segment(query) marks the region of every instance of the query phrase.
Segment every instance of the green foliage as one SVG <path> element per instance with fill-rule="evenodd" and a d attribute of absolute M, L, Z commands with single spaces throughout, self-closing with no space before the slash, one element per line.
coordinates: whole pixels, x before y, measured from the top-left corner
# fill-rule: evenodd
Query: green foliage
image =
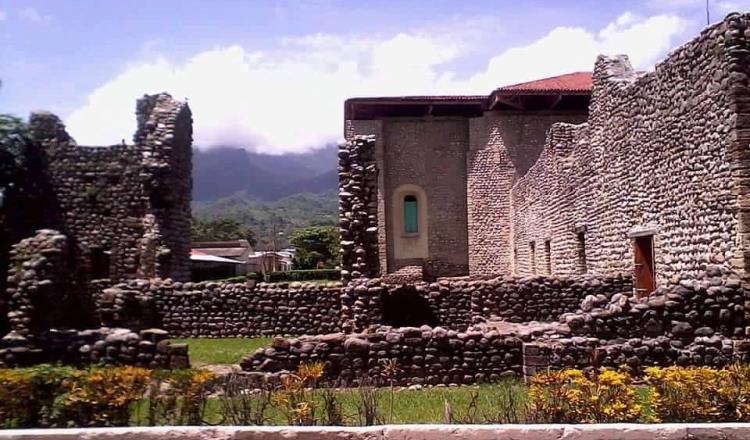
<path fill-rule="evenodd" d="M 302 269 L 332 268 L 338 264 L 339 258 L 339 231 L 337 227 L 333 226 L 313 226 L 297 230 L 291 235 L 289 239 L 291 243 L 296 249 L 296 253 L 294 259 L 294 267 Z"/>
<path fill-rule="evenodd" d="M 257 242 L 254 232 L 249 228 L 244 226 L 235 220 L 224 218 L 206 220 L 202 220 L 194 218 L 191 227 L 191 237 L 193 241 L 221 241 L 245 239 L 249 242 L 251 246 L 255 246 Z"/>
<path fill-rule="evenodd" d="M 131 405 L 143 398 L 151 379 L 149 370 L 136 367 L 93 367 L 86 370 L 72 370 L 62 382 L 63 393 L 55 397 L 56 417 L 58 421 L 58 426 L 127 426 L 130 419 Z"/>
<path fill-rule="evenodd" d="M 46 364 L 42 364 L 29 368 L 7 369 L 0 369 L 0 428 L 6 428 L 47 427 L 52 425 L 56 414 L 55 399 L 62 391 L 63 380 L 71 374 L 73 369 L 69 367 L 54 366 Z"/>
<path fill-rule="evenodd" d="M 258 241 L 257 247 L 261 249 L 271 249 L 273 245 L 274 232 L 284 232 L 284 236 L 276 236 L 278 249 L 287 247 L 289 243 L 286 239 L 291 233 L 298 229 L 318 225 L 336 225 L 338 220 L 338 198 L 335 192 L 320 194 L 298 194 L 271 202 L 260 201 L 241 193 L 211 202 L 193 202 L 193 218 L 204 220 L 222 218 L 232 219 L 256 232 L 256 237 Z"/>
<path fill-rule="evenodd" d="M 339 281 L 341 278 L 341 271 L 337 269 L 320 269 L 316 270 L 297 270 L 282 272 L 273 272 L 268 275 L 268 282 L 283 282 L 306 281 L 318 281 L 322 280 Z"/>
<path fill-rule="evenodd" d="M 19 180 L 23 172 L 26 170 L 28 150 L 31 143 L 30 133 L 28 125 L 20 119 L 16 117 L 8 115 L 0 115 L 0 189 L 8 188 Z"/>
<path fill-rule="evenodd" d="M 149 390 L 148 411 L 148 420 L 150 425 L 164 424 L 169 425 L 200 425 L 204 422 L 209 394 L 213 383 L 217 378 L 212 372 L 200 370 L 160 370 L 153 373 Z"/>

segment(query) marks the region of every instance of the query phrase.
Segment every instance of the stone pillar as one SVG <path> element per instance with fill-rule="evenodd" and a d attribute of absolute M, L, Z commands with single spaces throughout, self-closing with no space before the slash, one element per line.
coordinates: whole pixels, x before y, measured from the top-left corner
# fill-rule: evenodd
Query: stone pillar
<path fill-rule="evenodd" d="M 67 240 L 65 236 L 53 230 L 39 230 L 35 236 L 25 239 L 13 246 L 11 251 L 7 285 L 8 309 L 8 316 L 12 334 L 32 341 L 41 332 L 59 324 L 62 319 L 63 305 L 66 282 L 66 263 Z"/>
<path fill-rule="evenodd" d="M 355 136 L 339 148 L 339 220 L 341 236 L 342 278 L 344 282 L 361 277 L 373 277 L 379 275 L 378 214 L 378 196 L 377 179 L 378 173 L 374 156 L 376 139 L 372 136 Z"/>

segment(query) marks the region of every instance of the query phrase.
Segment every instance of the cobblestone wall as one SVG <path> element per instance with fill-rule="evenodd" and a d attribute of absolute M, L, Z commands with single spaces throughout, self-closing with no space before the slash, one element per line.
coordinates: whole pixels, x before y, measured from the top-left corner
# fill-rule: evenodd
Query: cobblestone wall
<path fill-rule="evenodd" d="M 112 325 L 125 325 L 137 328 L 159 326 L 175 337 L 237 337 L 314 334 L 329 333 L 339 331 L 341 284 L 336 282 L 325 285 L 313 283 L 267 283 L 253 284 L 217 282 L 185 283 L 156 279 L 152 280 L 133 280 L 105 289 L 100 304 L 106 305 L 107 315 L 112 321 Z M 143 319 L 151 316 L 152 321 Z"/>
<path fill-rule="evenodd" d="M 347 281 L 353 278 L 378 276 L 380 262 L 378 224 L 378 188 L 377 184 L 378 174 L 375 162 L 375 137 L 358 136 L 351 139 L 339 148 L 339 220 L 341 239 L 342 279 Z"/>
<path fill-rule="evenodd" d="M 425 324 L 438 325 L 457 330 L 464 330 L 472 324 L 488 318 L 498 318 L 509 322 L 518 323 L 534 321 L 549 322 L 557 321 L 562 314 L 579 311 L 583 300 L 589 297 L 605 301 L 617 294 L 632 295 L 632 279 L 628 276 L 619 275 L 610 277 L 583 276 L 563 278 L 535 277 L 518 278 L 510 277 L 495 277 L 487 279 L 447 278 L 431 283 L 422 282 L 403 285 L 388 285 L 377 279 L 358 280 L 342 290 L 342 329 L 347 332 L 363 331 L 369 327 L 388 323 L 384 315 L 385 299 L 395 296 L 403 298 L 401 309 L 405 320 L 415 319 L 403 325 L 420 325 Z M 423 302 L 408 299 L 409 295 L 423 298 Z M 417 312 L 417 308 L 422 308 L 424 312 Z"/>
<path fill-rule="evenodd" d="M 586 112 L 554 112 L 490 112 L 479 118 L 471 119 L 469 132 L 470 146 L 467 161 L 467 192 L 469 256 L 469 270 L 471 275 L 484 274 L 499 274 L 508 275 L 512 273 L 510 201 L 510 189 L 518 177 L 524 175 L 537 159 L 544 145 L 547 131 L 554 122 L 585 122 Z"/>
<path fill-rule="evenodd" d="M 84 285 L 91 279 L 102 278 L 120 279 L 124 278 L 158 276 L 189 279 L 191 168 L 192 121 L 190 112 L 185 104 L 174 101 L 168 94 L 143 97 L 137 104 L 138 128 L 132 145 L 115 145 L 108 147 L 80 147 L 66 132 L 59 118 L 49 113 L 34 113 L 29 120 L 34 140 L 39 146 L 38 154 L 43 156 L 42 169 L 33 170 L 49 187 L 46 198 L 48 226 L 58 229 L 71 239 L 74 280 Z"/>
<path fill-rule="evenodd" d="M 170 365 L 158 356 L 169 354 L 155 351 L 137 333 L 128 336 L 119 346 L 109 329 L 88 330 L 114 319 L 101 304 L 103 287 L 124 279 L 162 276 L 180 280 L 189 278 L 192 121 L 189 108 L 164 93 L 138 99 L 136 111 L 138 126 L 132 145 L 121 144 L 108 147 L 81 147 L 71 138 L 57 116 L 46 112 L 32 113 L 29 124 L 31 132 L 27 180 L 34 182 L 32 190 L 13 202 L 31 209 L 21 211 L 25 221 L 12 223 L 9 235 L 16 237 L 28 236 L 31 225 L 43 225 L 44 229 L 14 245 L 0 275 L 8 280 L 4 297 L 10 332 L 1 339 L 0 361 L 10 365 L 38 361 L 95 362 L 106 357 L 106 362 Z M 186 355 L 175 351 L 173 355 L 186 359 Z"/>
<path fill-rule="evenodd" d="M 618 273 L 632 270 L 633 260 L 630 234 L 653 231 L 657 284 L 677 283 L 683 276 L 696 276 L 703 265 L 714 262 L 732 261 L 737 269 L 744 273 L 745 221 L 737 213 L 747 197 L 746 181 L 737 177 L 747 172 L 747 161 L 737 162 L 737 148 L 748 148 L 744 127 L 747 96 L 747 37 L 748 16 L 735 14 L 718 24 L 704 30 L 697 38 L 673 52 L 651 72 L 644 74 L 634 72 L 626 57 L 600 58 L 596 61 L 592 98 L 588 123 L 577 126 L 562 124 L 553 126 L 544 150 L 538 161 L 512 190 L 513 246 L 517 258 L 515 270 L 520 274 L 547 273 L 567 275 L 579 272 L 579 233 L 585 234 L 585 256 L 588 271 L 600 274 Z"/>
<path fill-rule="evenodd" d="M 270 348 L 261 348 L 241 361 L 241 368 L 250 371 L 275 372 L 296 370 L 298 363 L 320 361 L 325 364 L 325 379 L 343 381 L 350 384 L 355 384 L 365 377 L 371 383 L 388 384 L 390 380 L 399 385 L 467 384 L 486 381 L 496 381 L 503 377 L 520 376 L 522 369 L 521 362 L 521 342 L 518 338 L 501 336 L 496 332 L 485 333 L 477 332 L 464 333 L 437 327 L 380 327 L 367 333 L 345 335 L 341 333 L 297 338 L 288 340 L 276 339 Z M 390 363 L 398 368 L 391 374 L 386 373 L 386 367 Z"/>

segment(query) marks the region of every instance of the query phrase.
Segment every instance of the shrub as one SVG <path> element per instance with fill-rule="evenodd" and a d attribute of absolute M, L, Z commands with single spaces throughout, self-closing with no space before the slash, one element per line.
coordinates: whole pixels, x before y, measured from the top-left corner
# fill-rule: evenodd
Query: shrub
<path fill-rule="evenodd" d="M 603 423 L 636 421 L 640 416 L 642 408 L 637 402 L 630 375 L 625 372 L 605 368 L 586 374 L 579 370 L 550 371 L 533 377 L 530 390 L 531 414 L 535 422 L 564 423 Z"/>
<path fill-rule="evenodd" d="M 0 427 L 5 428 L 18 428 L 31 426 L 31 421 L 33 416 L 28 403 L 33 401 L 33 391 L 32 376 L 27 371 L 21 370 L 4 369 L 0 371 Z"/>
<path fill-rule="evenodd" d="M 0 369 L 0 428 L 15 428 L 48 427 L 53 424 L 56 411 L 55 404 L 56 396 L 62 393 L 62 382 L 74 370 L 68 367 L 41 364 L 30 368 L 6 369 Z"/>
<path fill-rule="evenodd" d="M 143 398 L 150 380 L 150 371 L 145 369 L 134 367 L 96 367 L 86 370 L 74 370 L 63 380 L 61 387 L 64 392 L 55 399 L 56 417 L 69 426 L 127 426 L 130 418 L 130 408 L 133 403 Z"/>
<path fill-rule="evenodd" d="M 341 276 L 340 270 L 334 269 L 322 269 L 318 270 L 297 270 L 282 272 L 272 272 L 268 274 L 268 282 L 288 282 L 318 280 L 325 280 L 336 281 L 340 280 Z"/>
<path fill-rule="evenodd" d="M 223 423 L 234 425 L 251 425 L 262 426 L 268 422 L 267 412 L 270 406 L 274 388 L 266 382 L 262 383 L 259 388 L 255 380 L 242 375 L 231 374 L 225 377 L 222 385 L 223 391 L 220 395 L 221 411 L 223 418 Z"/>
<path fill-rule="evenodd" d="M 154 379 L 151 385 L 149 394 L 148 421 L 150 425 L 200 425 L 204 423 L 207 401 L 216 377 L 212 372 L 201 370 L 161 370 L 154 373 Z"/>
<path fill-rule="evenodd" d="M 652 367 L 645 369 L 655 420 L 665 422 L 709 422 L 732 421 L 750 421 L 750 368 L 746 366 L 734 365 L 722 370 L 718 370 L 706 367 L 670 367 L 664 368 Z"/>
<path fill-rule="evenodd" d="M 282 378 L 281 388 L 272 396 L 272 402 L 280 408 L 285 415 L 289 425 L 305 426 L 315 425 L 317 423 L 316 412 L 318 406 L 314 397 L 309 390 L 314 390 L 323 374 L 324 367 L 322 363 L 317 362 L 308 364 L 304 363 L 299 365 L 296 374 L 290 374 Z"/>

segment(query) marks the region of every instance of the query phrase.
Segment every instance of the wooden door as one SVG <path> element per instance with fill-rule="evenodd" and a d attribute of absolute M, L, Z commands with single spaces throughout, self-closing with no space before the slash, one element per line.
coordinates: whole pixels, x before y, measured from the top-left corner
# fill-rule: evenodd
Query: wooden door
<path fill-rule="evenodd" d="M 653 236 L 647 236 L 637 237 L 633 239 L 634 251 L 634 285 L 637 297 L 643 297 L 654 291 L 655 287 L 655 276 L 653 252 Z"/>

